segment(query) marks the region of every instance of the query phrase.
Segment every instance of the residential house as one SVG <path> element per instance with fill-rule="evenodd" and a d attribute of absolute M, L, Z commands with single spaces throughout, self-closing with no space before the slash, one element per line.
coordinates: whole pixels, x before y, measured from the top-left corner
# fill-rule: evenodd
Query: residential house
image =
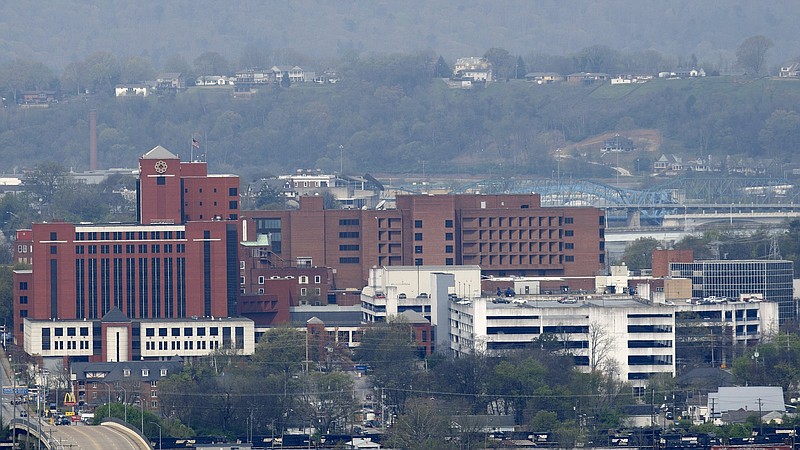
<path fill-rule="evenodd" d="M 800 62 L 792 61 L 781 66 L 779 73 L 779 78 L 800 78 Z"/>
<path fill-rule="evenodd" d="M 333 84 L 337 83 L 340 79 L 338 72 L 330 68 L 324 70 L 322 75 L 314 77 L 314 82 L 320 84 Z"/>
<path fill-rule="evenodd" d="M 684 170 L 682 159 L 680 156 L 672 154 L 662 154 L 653 164 L 653 168 L 655 172 L 668 173 L 674 174 Z"/>
<path fill-rule="evenodd" d="M 130 405 L 136 405 L 151 411 L 159 411 L 159 382 L 165 379 L 170 375 L 180 372 L 183 368 L 183 360 L 179 357 L 161 361 L 144 361 L 104 362 L 95 363 L 89 362 L 73 362 L 69 368 L 72 376 L 73 392 L 79 406 L 90 410 L 109 402 L 123 402 Z"/>
<path fill-rule="evenodd" d="M 636 149 L 635 145 L 631 139 L 616 134 L 614 137 L 605 141 L 604 142 L 601 148 L 601 153 L 605 153 L 610 152 L 615 153 L 630 152 Z"/>
<path fill-rule="evenodd" d="M 560 74 L 553 72 L 533 72 L 525 74 L 525 80 L 537 84 L 552 84 L 552 83 L 564 81 L 564 77 Z"/>
<path fill-rule="evenodd" d="M 453 79 L 469 80 L 473 82 L 480 82 L 487 83 L 493 81 L 492 65 L 486 58 L 478 57 L 466 57 L 464 58 L 458 58 L 454 66 L 453 75 Z"/>
<path fill-rule="evenodd" d="M 278 84 L 283 83 L 284 77 L 288 77 L 290 84 L 300 83 L 308 81 L 313 81 L 315 77 L 315 72 L 308 72 L 298 66 L 273 66 L 271 69 L 275 75 L 275 79 Z"/>
<path fill-rule="evenodd" d="M 773 160 L 759 160 L 752 158 L 744 158 L 733 162 L 729 162 L 728 167 L 728 171 L 731 173 L 736 173 L 746 175 L 762 175 L 766 173 L 767 169 L 771 164 Z"/>
<path fill-rule="evenodd" d="M 35 90 L 37 91 L 24 91 L 21 96 L 18 97 L 18 103 L 24 107 L 48 107 L 49 104 L 57 102 L 55 91 Z"/>
<path fill-rule="evenodd" d="M 567 82 L 571 84 L 593 84 L 599 82 L 604 82 L 610 80 L 610 75 L 603 73 L 580 72 L 567 75 Z"/>
<path fill-rule="evenodd" d="M 147 97 L 149 94 L 149 87 L 143 84 L 120 84 L 115 87 L 115 97 Z"/>
<path fill-rule="evenodd" d="M 184 78 L 182 74 L 178 72 L 168 72 L 159 74 L 156 80 L 156 84 L 155 86 L 157 90 L 162 91 L 176 90 L 185 88 L 185 82 Z"/>
<path fill-rule="evenodd" d="M 647 74 L 636 74 L 631 73 L 627 74 L 621 74 L 611 79 L 611 85 L 624 84 L 639 84 L 644 83 L 652 79 L 654 76 Z"/>
<path fill-rule="evenodd" d="M 238 97 L 251 95 L 260 89 L 276 82 L 275 72 L 270 69 L 254 68 L 249 68 L 239 71 L 237 71 L 234 78 L 234 95 Z"/>
<path fill-rule="evenodd" d="M 235 84 L 235 78 L 226 76 L 200 76 L 196 81 L 196 86 L 231 86 Z"/>

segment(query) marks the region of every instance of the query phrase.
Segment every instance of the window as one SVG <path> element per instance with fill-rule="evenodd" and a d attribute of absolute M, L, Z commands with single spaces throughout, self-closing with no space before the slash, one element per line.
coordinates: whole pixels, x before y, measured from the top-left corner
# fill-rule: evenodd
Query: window
<path fill-rule="evenodd" d="M 415 220 L 414 223 L 414 228 L 422 228 L 423 226 L 423 221 L 421 220 Z"/>
<path fill-rule="evenodd" d="M 130 377 L 131 372 L 129 368 L 124 368 L 123 371 L 123 376 L 126 377 Z"/>
<path fill-rule="evenodd" d="M 339 248 L 340 251 L 357 251 L 361 248 L 358 244 L 354 244 L 352 245 L 340 245 Z"/>
<path fill-rule="evenodd" d="M 158 185 L 165 185 L 166 177 L 160 176 L 156 178 L 157 184 Z"/>
<path fill-rule="evenodd" d="M 446 258 L 445 261 L 445 265 L 451 266 L 449 265 L 454 265 L 454 259 L 452 258 Z"/>
<path fill-rule="evenodd" d="M 339 238 L 359 238 L 361 233 L 357 232 L 339 232 Z"/>
<path fill-rule="evenodd" d="M 28 296 L 24 295 L 26 296 L 20 296 L 19 299 L 19 304 L 28 304 Z"/>
<path fill-rule="evenodd" d="M 162 368 L 160 371 L 160 376 L 162 377 L 166 377 L 168 373 L 168 370 L 166 368 Z"/>
<path fill-rule="evenodd" d="M 564 232 L 564 236 L 569 237 L 570 237 L 574 236 L 574 231 L 572 230 L 565 230 Z"/>
<path fill-rule="evenodd" d="M 320 284 L 321 282 L 321 276 L 318 275 L 314 277 L 314 283 L 316 284 Z"/>
<path fill-rule="evenodd" d="M 265 277 L 263 276 L 259 276 L 258 279 L 258 284 L 259 284 L 263 285 L 265 281 Z"/>
<path fill-rule="evenodd" d="M 361 261 L 359 257 L 342 257 L 340 258 L 339 259 L 339 263 L 342 264 L 357 264 Z"/>
<path fill-rule="evenodd" d="M 423 233 L 415 233 L 414 236 L 414 240 L 417 241 L 422 241 L 423 239 Z"/>
<path fill-rule="evenodd" d="M 445 233 L 445 240 L 450 241 L 452 241 L 454 236 L 452 232 L 447 232 L 449 233 Z"/>
<path fill-rule="evenodd" d="M 50 254 L 57 254 L 57 246 L 53 245 L 51 246 L 50 247 Z"/>
<path fill-rule="evenodd" d="M 307 294 L 307 288 L 301 288 L 300 291 L 300 295 L 302 296 L 306 296 Z"/>
<path fill-rule="evenodd" d="M 238 209 L 238 201 L 230 201 L 229 204 L 229 209 L 235 210 Z"/>
<path fill-rule="evenodd" d="M 445 248 L 445 253 L 453 253 L 454 251 L 454 246 L 452 245 L 446 245 Z"/>
<path fill-rule="evenodd" d="M 157 395 L 158 391 L 156 390 L 151 390 L 151 398 L 157 398 Z"/>
<path fill-rule="evenodd" d="M 564 248 L 567 249 L 574 249 L 574 243 L 564 243 Z"/>
<path fill-rule="evenodd" d="M 414 265 L 417 266 L 422 266 L 423 264 L 423 259 L 421 258 L 416 258 L 414 261 Z"/>
<path fill-rule="evenodd" d="M 570 217 L 565 217 L 564 220 L 564 224 L 573 224 L 574 222 L 574 218 Z"/>
<path fill-rule="evenodd" d="M 145 368 L 144 367 L 141 371 L 141 376 L 144 377 L 149 377 L 149 369 Z"/>
<path fill-rule="evenodd" d="M 154 337 L 155 335 L 155 329 L 153 328 L 146 328 L 145 333 L 146 333 L 146 337 Z"/>
<path fill-rule="evenodd" d="M 229 196 L 238 196 L 238 188 L 234 187 L 230 188 L 229 189 Z"/>
<path fill-rule="evenodd" d="M 415 246 L 414 250 L 415 254 L 422 254 L 423 252 L 423 246 L 419 245 L 417 246 Z"/>
<path fill-rule="evenodd" d="M 299 277 L 299 284 L 308 284 L 308 276 L 303 275 Z"/>
<path fill-rule="evenodd" d="M 360 223 L 359 219 L 340 219 L 339 221 L 339 225 L 342 226 L 356 226 L 360 224 Z"/>
<path fill-rule="evenodd" d="M 566 255 L 565 258 L 565 262 L 574 262 L 574 256 L 572 255 Z"/>
<path fill-rule="evenodd" d="M 19 290 L 28 290 L 28 283 L 26 282 L 20 282 L 19 285 Z"/>
<path fill-rule="evenodd" d="M 452 219 L 449 219 L 445 220 L 445 228 L 453 228 L 453 221 Z"/>

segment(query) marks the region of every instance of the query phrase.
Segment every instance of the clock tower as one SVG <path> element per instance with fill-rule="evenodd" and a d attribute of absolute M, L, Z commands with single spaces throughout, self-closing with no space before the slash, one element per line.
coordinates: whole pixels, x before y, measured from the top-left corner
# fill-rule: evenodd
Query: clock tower
<path fill-rule="evenodd" d="M 138 211 L 138 216 L 140 224 L 183 224 L 181 164 L 179 158 L 162 146 L 157 146 L 140 158 L 139 162 Z"/>

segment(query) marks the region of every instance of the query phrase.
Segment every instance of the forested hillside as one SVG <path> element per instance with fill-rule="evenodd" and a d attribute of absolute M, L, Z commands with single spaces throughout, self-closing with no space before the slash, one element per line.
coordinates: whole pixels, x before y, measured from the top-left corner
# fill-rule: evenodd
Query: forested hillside
<path fill-rule="evenodd" d="M 556 165 L 554 150 L 602 133 L 643 128 L 661 130 L 663 143 L 642 156 L 641 169 L 661 153 L 675 153 L 687 157 L 707 155 L 770 158 L 783 163 L 797 162 L 800 139 L 800 81 L 725 77 L 678 80 L 653 80 L 645 84 L 620 86 L 537 85 L 520 80 L 490 84 L 486 89 L 450 90 L 442 80 L 430 78 L 432 55 L 360 59 L 344 73 L 342 82 L 332 85 L 300 84 L 289 87 L 272 87 L 247 100 L 233 98 L 230 90 L 196 87 L 173 95 L 118 99 L 106 94 L 68 98 L 45 109 L 22 109 L 13 105 L 0 109 L 0 152 L 6 172 L 32 166 L 36 161 L 53 160 L 80 171 L 88 167 L 88 113 L 91 107 L 98 110 L 98 141 L 100 167 L 131 167 L 139 156 L 156 145 L 163 145 L 188 160 L 192 136 L 198 139 L 215 171 L 227 170 L 254 177 L 307 167 L 352 173 L 375 172 L 420 173 L 449 172 L 551 175 Z M 603 176 L 604 167 L 588 163 L 600 156 L 585 150 L 564 161 L 560 170 L 575 176 Z"/>
<path fill-rule="evenodd" d="M 361 54 L 403 52 L 431 49 L 449 59 L 483 53 L 488 48 L 501 47 L 524 57 L 542 53 L 559 55 L 570 54 L 590 45 L 606 45 L 627 51 L 654 50 L 678 58 L 688 58 L 694 53 L 703 65 L 723 65 L 733 62 L 736 46 L 749 35 L 766 35 L 776 42 L 770 65 L 798 56 L 800 41 L 795 30 L 798 5 L 792 0 L 757 2 L 746 0 L 675 0 L 666 2 L 655 0 L 578 0 L 567 2 L 556 0 L 449 1 L 439 0 L 374 1 L 304 0 L 242 0 L 234 2 L 216 2 L 208 0 L 139 1 L 121 0 L 51 0 L 44 2 L 0 2 L 0 63 L 17 58 L 43 62 L 58 70 L 97 51 L 109 51 L 123 59 L 135 56 L 149 58 L 159 70 L 176 54 L 190 60 L 205 51 L 216 51 L 244 65 L 252 63 L 253 57 L 264 53 L 273 64 L 308 64 L 297 56 L 308 55 L 314 63 L 356 52 Z"/>

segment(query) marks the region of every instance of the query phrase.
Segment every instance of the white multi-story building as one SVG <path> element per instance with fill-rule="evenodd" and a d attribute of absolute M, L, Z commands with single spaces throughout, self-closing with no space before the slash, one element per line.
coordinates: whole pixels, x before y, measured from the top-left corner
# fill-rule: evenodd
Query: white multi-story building
<path fill-rule="evenodd" d="M 449 338 L 448 305 L 450 298 L 467 298 L 480 297 L 481 287 L 481 272 L 479 266 L 388 266 L 370 269 L 370 285 L 364 288 L 361 293 L 362 321 L 366 323 L 385 322 L 389 317 L 396 316 L 406 311 L 414 311 L 420 314 L 431 323 L 434 336 L 434 351 L 447 351 Z"/>
<path fill-rule="evenodd" d="M 117 309 L 113 309 L 101 320 L 61 320 L 57 321 L 24 319 L 25 329 L 24 349 L 27 354 L 45 357 L 84 357 L 92 361 L 119 362 L 132 360 L 132 354 L 140 354 L 143 360 L 161 360 L 179 356 L 184 358 L 196 356 L 206 356 L 220 350 L 225 349 L 244 355 L 253 355 L 255 347 L 254 321 L 244 318 L 213 318 L 155 319 L 131 319 L 126 317 Z"/>
<path fill-rule="evenodd" d="M 675 374 L 677 360 L 682 354 L 704 352 L 701 356 L 714 366 L 722 366 L 735 348 L 764 342 L 778 326 L 778 304 L 770 302 L 750 301 L 733 301 L 699 304 L 684 303 L 675 305 L 651 303 L 618 296 L 586 296 L 577 301 L 573 297 L 555 301 L 545 296 L 526 296 L 512 299 L 500 298 L 453 299 L 449 304 L 450 330 L 450 350 L 455 356 L 475 352 L 498 356 L 507 351 L 525 348 L 542 335 L 548 335 L 562 344 L 564 351 L 573 355 L 577 366 L 586 370 L 610 370 L 637 388 L 643 387 L 651 376 L 661 373 Z"/>
<path fill-rule="evenodd" d="M 661 373 L 675 375 L 675 314 L 672 308 L 647 305 L 631 300 L 592 299 L 573 303 L 563 303 L 554 301 L 517 300 L 507 303 L 492 297 L 450 302 L 450 349 L 456 356 L 474 352 L 496 355 L 531 345 L 532 341 L 544 335 L 552 336 L 563 345 L 564 351 L 573 355 L 577 366 L 586 370 L 605 370 L 615 373 L 623 380 L 631 382 L 635 387 L 643 387 L 651 376 Z"/>

